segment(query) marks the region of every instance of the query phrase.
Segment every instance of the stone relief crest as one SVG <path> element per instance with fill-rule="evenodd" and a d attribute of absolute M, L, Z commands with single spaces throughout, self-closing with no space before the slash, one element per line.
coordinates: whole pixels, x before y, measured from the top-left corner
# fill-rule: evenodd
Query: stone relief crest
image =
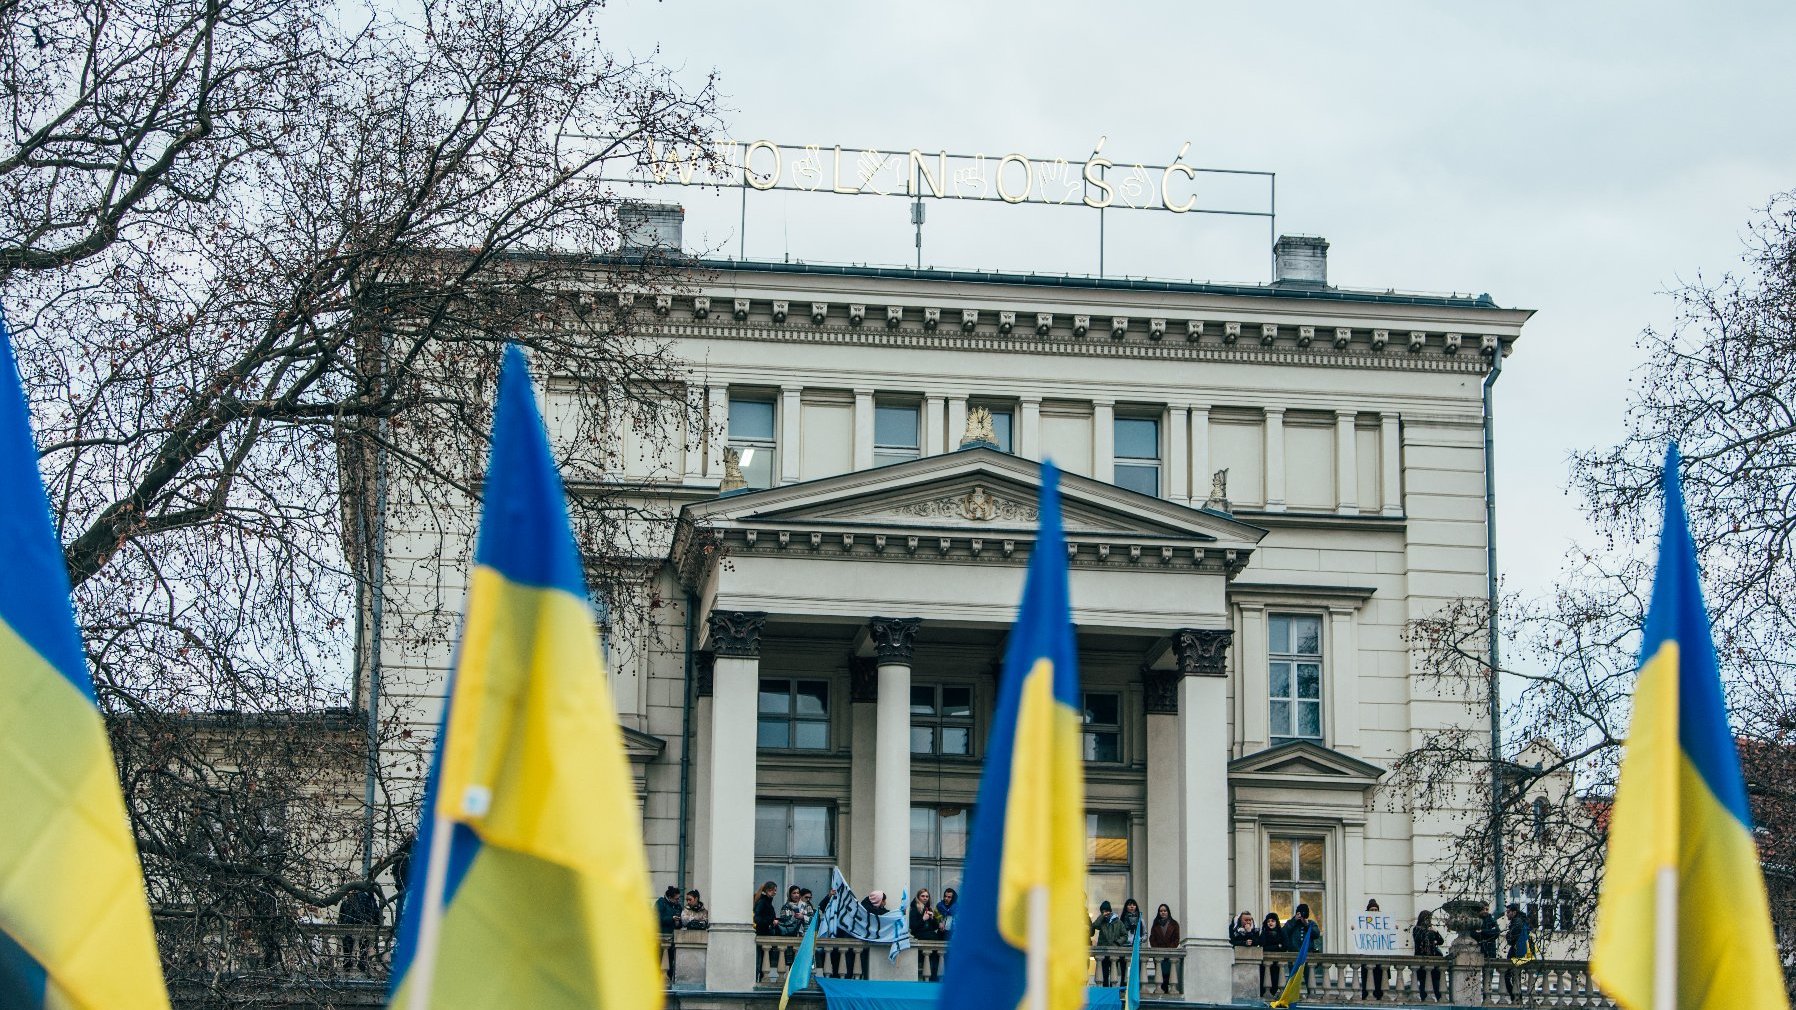
<path fill-rule="evenodd" d="M 1009 501 L 991 493 L 981 485 L 976 485 L 966 493 L 904 504 L 894 510 L 900 514 L 931 518 L 960 519 L 975 522 L 989 522 L 997 520 L 1020 522 L 1035 522 L 1039 516 L 1037 506 Z"/>

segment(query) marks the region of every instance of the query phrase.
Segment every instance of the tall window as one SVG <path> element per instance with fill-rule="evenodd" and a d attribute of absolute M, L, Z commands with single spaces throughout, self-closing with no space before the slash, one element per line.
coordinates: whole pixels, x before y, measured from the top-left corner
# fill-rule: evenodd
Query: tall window
<path fill-rule="evenodd" d="M 1129 817 L 1126 813 L 1102 812 L 1088 812 L 1086 816 L 1088 871 L 1087 894 L 1088 912 L 1094 916 L 1101 901 L 1109 901 L 1117 914 L 1121 914 L 1125 900 L 1131 896 Z"/>
<path fill-rule="evenodd" d="M 1534 881 L 1510 887 L 1508 900 L 1521 906 L 1532 928 L 1548 932 L 1574 930 L 1578 898 L 1575 890 L 1568 885 L 1547 881 Z"/>
<path fill-rule="evenodd" d="M 1322 740 L 1321 702 L 1321 620 L 1319 616 L 1274 614 L 1269 616 L 1270 731 L 1274 742 L 1297 739 Z"/>
<path fill-rule="evenodd" d="M 769 399 L 757 399 L 732 395 L 729 400 L 728 445 L 738 456 L 738 464 L 750 489 L 771 488 L 777 470 L 775 464 L 776 447 L 774 403 Z"/>
<path fill-rule="evenodd" d="M 970 755 L 973 729 L 972 690 L 971 685 L 941 684 L 913 684 L 911 691 L 911 750 L 912 754 L 959 756 Z"/>
<path fill-rule="evenodd" d="M 835 858 L 834 809 L 827 804 L 803 802 L 761 801 L 756 803 L 755 849 L 755 887 L 768 880 L 775 881 L 782 899 L 787 885 L 794 884 L 811 889 L 819 903 L 828 890 Z"/>
<path fill-rule="evenodd" d="M 914 896 L 920 888 L 929 888 L 933 900 L 939 901 L 944 887 L 960 888 L 970 826 L 970 808 L 958 806 L 927 807 L 914 805 L 911 809 L 911 840 L 912 858 L 910 892 Z"/>
<path fill-rule="evenodd" d="M 1118 762 L 1122 761 L 1121 742 L 1121 696 L 1115 693 L 1097 692 L 1084 692 L 1082 713 L 1084 759 L 1089 762 Z"/>
<path fill-rule="evenodd" d="M 829 747 L 828 681 L 778 678 L 761 678 L 759 690 L 757 744 L 762 749 L 789 749 L 822 750 Z"/>
<path fill-rule="evenodd" d="M 1320 922 L 1325 912 L 1326 875 L 1325 866 L 1325 844 L 1322 839 L 1272 836 L 1269 841 L 1268 878 L 1271 886 L 1271 910 L 1280 916 L 1281 921 L 1290 918 L 1298 904 L 1308 904 L 1312 918 Z"/>
<path fill-rule="evenodd" d="M 1009 405 L 996 405 L 980 403 L 972 403 L 969 407 L 983 407 L 990 412 L 995 442 L 999 450 L 1008 453 L 1014 452 L 1013 444 L 1014 408 Z M 957 441 L 961 434 L 957 432 L 952 435 Z"/>
<path fill-rule="evenodd" d="M 1159 496 L 1161 491 L 1160 421 L 1155 418 L 1133 417 L 1117 417 L 1114 422 L 1114 484 L 1151 496 Z"/>
<path fill-rule="evenodd" d="M 918 458 L 920 454 L 920 412 L 916 404 L 879 404 L 875 406 L 874 429 L 874 465 L 879 466 Z"/>

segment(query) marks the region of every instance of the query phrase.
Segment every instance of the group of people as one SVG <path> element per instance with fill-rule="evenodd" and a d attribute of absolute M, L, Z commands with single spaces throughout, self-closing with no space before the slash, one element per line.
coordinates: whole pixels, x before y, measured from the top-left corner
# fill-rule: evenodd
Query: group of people
<path fill-rule="evenodd" d="M 1250 911 L 1242 911 L 1230 925 L 1229 939 L 1232 946 L 1259 948 L 1271 953 L 1298 952 L 1304 949 L 1307 936 L 1309 952 L 1316 953 L 1323 949 L 1322 927 L 1312 918 L 1308 903 L 1299 903 L 1289 920 L 1281 920 L 1277 913 L 1268 911 L 1263 920 L 1256 921 Z M 1262 995 L 1276 995 L 1283 984 L 1282 965 L 1278 962 L 1263 962 L 1260 969 L 1260 987 Z"/>
<path fill-rule="evenodd" d="M 1180 925 L 1167 904 L 1159 904 L 1154 918 L 1144 929 L 1139 905 L 1132 897 L 1124 901 L 1122 912 L 1118 915 L 1109 901 L 1101 901 L 1096 917 L 1090 922 L 1090 936 L 1095 947 L 1132 947 L 1136 934 L 1141 931 L 1146 946 L 1153 948 L 1177 948 L 1182 940 Z M 1123 974 L 1115 969 L 1120 963 L 1120 957 L 1098 957 L 1099 982 L 1106 986 L 1123 981 Z M 1172 982 L 1173 959 L 1161 958 L 1158 976 L 1159 991 L 1169 993 Z"/>
<path fill-rule="evenodd" d="M 685 892 L 683 905 L 681 900 L 682 896 L 678 887 L 669 885 L 662 896 L 655 901 L 655 914 L 659 931 L 665 933 L 683 929 L 700 930 L 709 928 L 708 911 L 698 890 L 692 889 Z"/>

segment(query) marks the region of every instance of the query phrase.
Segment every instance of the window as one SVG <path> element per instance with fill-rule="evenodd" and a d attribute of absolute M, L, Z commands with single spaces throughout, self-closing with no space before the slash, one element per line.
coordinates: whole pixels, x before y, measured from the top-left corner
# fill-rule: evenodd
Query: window
<path fill-rule="evenodd" d="M 1577 907 L 1577 896 L 1575 890 L 1564 884 L 1536 881 L 1510 887 L 1508 900 L 1521 906 L 1532 928 L 1550 932 L 1574 930 Z"/>
<path fill-rule="evenodd" d="M 1132 417 L 1117 417 L 1114 422 L 1114 483 L 1122 487 L 1152 496 L 1160 495 L 1160 421 L 1156 418 Z"/>
<path fill-rule="evenodd" d="M 1296 739 L 1321 740 L 1321 619 L 1317 616 L 1273 614 L 1269 616 L 1270 732 L 1275 743 Z"/>
<path fill-rule="evenodd" d="M 768 400 L 731 396 L 728 405 L 728 446 L 737 453 L 739 467 L 751 490 L 771 487 L 776 473 L 775 460 L 776 448 L 774 402 Z"/>
<path fill-rule="evenodd" d="M 1108 900 L 1117 914 L 1121 914 L 1124 902 L 1131 896 L 1129 815 L 1125 813 L 1103 812 L 1088 812 L 1086 816 L 1088 871 L 1087 893 L 1088 913 L 1094 916 L 1100 903 Z"/>
<path fill-rule="evenodd" d="M 1270 910 L 1278 914 L 1281 921 L 1291 918 L 1298 904 L 1308 904 L 1312 918 L 1320 923 L 1325 913 L 1326 876 L 1325 871 L 1325 842 L 1319 838 L 1299 838 L 1274 836 L 1269 839 L 1268 877 L 1271 889 Z"/>
<path fill-rule="evenodd" d="M 1534 838 L 1536 842 L 1546 842 L 1548 834 L 1548 803 L 1544 797 L 1536 797 L 1533 801 L 1531 806 Z"/>
<path fill-rule="evenodd" d="M 911 691 L 911 753 L 923 755 L 967 756 L 971 754 L 973 688 L 969 685 L 941 684 L 913 684 Z"/>
<path fill-rule="evenodd" d="M 764 749 L 789 749 L 822 750 L 829 747 L 828 682 L 821 680 L 798 680 L 779 678 L 762 678 L 759 689 L 757 747 Z"/>
<path fill-rule="evenodd" d="M 828 891 L 835 858 L 834 809 L 826 804 L 771 801 L 761 801 L 756 803 L 755 854 L 755 887 L 770 879 L 779 887 L 782 901 L 786 887 L 792 884 L 811 889 L 819 902 Z"/>
<path fill-rule="evenodd" d="M 920 454 L 920 438 L 919 409 L 915 404 L 903 405 L 881 404 L 875 406 L 874 431 L 874 466 L 880 466 L 917 458 Z"/>
<path fill-rule="evenodd" d="M 928 888 L 934 900 L 940 900 L 943 887 L 960 887 L 970 828 L 970 809 L 962 806 L 925 807 L 911 807 L 911 840 L 912 858 L 910 892 L 914 896 L 920 888 Z"/>
<path fill-rule="evenodd" d="M 1010 406 L 975 403 L 969 407 L 982 407 L 988 410 L 991 417 L 994 440 L 999 450 L 1006 453 L 1014 453 L 1013 442 L 1014 409 Z M 961 434 L 955 433 L 954 437 L 958 439 Z"/>
<path fill-rule="evenodd" d="M 1102 762 L 1113 763 L 1122 761 L 1120 742 L 1121 710 L 1121 695 L 1113 693 L 1084 692 L 1082 710 L 1084 759 L 1089 762 Z"/>

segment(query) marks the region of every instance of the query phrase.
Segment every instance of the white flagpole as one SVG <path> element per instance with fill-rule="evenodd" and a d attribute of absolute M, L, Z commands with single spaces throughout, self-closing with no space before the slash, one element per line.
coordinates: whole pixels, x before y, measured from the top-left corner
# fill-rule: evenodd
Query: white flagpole
<path fill-rule="evenodd" d="M 1048 888 L 1044 885 L 1037 885 L 1029 890 L 1028 947 L 1026 957 L 1027 1010 L 1048 1010 L 1048 963 L 1049 925 Z"/>
<path fill-rule="evenodd" d="M 447 870 L 447 857 L 450 847 L 453 822 L 433 811 L 432 843 L 427 856 L 426 875 L 416 948 L 407 973 L 411 980 L 408 1010 L 428 1010 L 438 950 Z"/>
<path fill-rule="evenodd" d="M 1653 1003 L 1654 1010 L 1677 1010 L 1678 1002 L 1677 985 L 1678 883 L 1675 867 L 1664 866 L 1658 870 L 1655 881 L 1655 913 Z"/>

